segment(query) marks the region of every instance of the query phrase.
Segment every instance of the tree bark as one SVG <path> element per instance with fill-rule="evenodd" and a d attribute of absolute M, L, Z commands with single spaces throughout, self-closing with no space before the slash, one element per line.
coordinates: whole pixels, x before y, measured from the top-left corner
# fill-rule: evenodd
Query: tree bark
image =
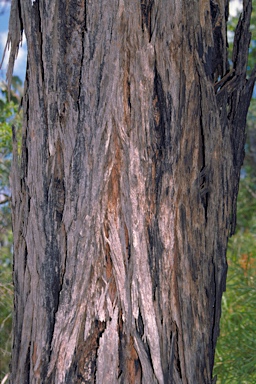
<path fill-rule="evenodd" d="M 249 28 L 251 1 L 244 0 L 244 10 L 236 30 L 232 69 L 228 63 L 226 30 L 228 7 L 228 0 L 161 0 L 76 0 L 26 1 L 14 0 L 12 6 L 11 27 L 8 39 L 14 56 L 23 28 L 27 37 L 28 59 L 23 106 L 24 116 L 21 161 L 14 149 L 12 185 L 15 305 L 11 383 L 100 383 L 171 383 L 180 384 L 211 383 L 215 349 L 219 328 L 222 294 L 225 287 L 227 238 L 235 229 L 235 210 L 240 170 L 244 154 L 245 121 L 255 79 L 255 72 L 246 80 L 247 51 L 250 39 Z"/>

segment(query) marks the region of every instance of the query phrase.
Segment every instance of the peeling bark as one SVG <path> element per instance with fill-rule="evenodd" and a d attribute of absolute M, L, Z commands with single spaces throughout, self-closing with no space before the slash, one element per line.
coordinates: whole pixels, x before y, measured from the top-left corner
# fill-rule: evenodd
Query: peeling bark
<path fill-rule="evenodd" d="M 226 31 L 228 0 L 175 1 L 145 0 L 82 1 L 77 0 L 25 1 L 15 0 L 21 12 L 11 11 L 11 26 L 18 16 L 26 34 L 28 47 L 28 63 L 25 88 L 22 150 L 20 163 L 15 155 L 13 165 L 12 190 L 14 244 L 14 277 L 15 291 L 14 336 L 11 383 L 139 383 L 211 384 L 215 349 L 219 328 L 222 292 L 225 288 L 227 238 L 235 229 L 235 210 L 240 168 L 243 160 L 245 120 L 255 79 L 255 72 L 247 80 L 246 70 L 251 2 L 244 0 L 244 11 L 236 29 L 232 69 L 228 65 Z M 18 37 L 10 32 L 11 53 L 15 49 Z"/>

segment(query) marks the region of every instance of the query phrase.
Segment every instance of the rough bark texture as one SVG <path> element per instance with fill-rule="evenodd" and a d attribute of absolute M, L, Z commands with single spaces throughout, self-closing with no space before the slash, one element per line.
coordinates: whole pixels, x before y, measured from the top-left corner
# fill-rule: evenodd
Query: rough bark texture
<path fill-rule="evenodd" d="M 192 384 L 211 383 L 216 341 L 218 335 L 222 293 L 225 288 L 227 240 L 235 225 L 235 210 L 240 168 L 243 160 L 245 120 L 255 78 L 246 79 L 246 71 L 251 3 L 247 0 L 236 31 L 232 69 L 228 65 L 226 33 L 228 0 L 110 0 L 36 0 L 14 0 L 9 40 L 14 55 L 23 27 L 27 36 L 28 62 L 24 100 L 24 118 L 21 161 L 14 152 L 13 179 L 14 280 L 15 288 L 14 338 L 11 383 L 55 384 L 74 383 L 159 383 Z"/>

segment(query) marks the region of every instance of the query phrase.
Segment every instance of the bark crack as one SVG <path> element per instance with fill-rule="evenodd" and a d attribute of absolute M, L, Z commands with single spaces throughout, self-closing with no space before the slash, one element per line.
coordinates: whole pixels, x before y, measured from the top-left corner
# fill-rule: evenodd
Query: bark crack
<path fill-rule="evenodd" d="M 37 14 L 39 19 L 38 22 L 38 27 L 39 39 L 38 46 L 40 50 L 40 58 L 42 81 L 42 87 L 44 84 L 45 79 L 44 70 L 43 51 L 43 34 L 42 23 L 42 19 L 40 10 L 39 1 L 35 3 L 36 13 Z"/>
<path fill-rule="evenodd" d="M 178 330 L 177 322 L 173 321 L 172 324 L 171 341 L 171 350 L 170 354 L 171 358 L 171 362 L 170 362 L 172 365 L 174 360 L 174 367 L 172 367 L 171 365 L 170 370 L 172 371 L 170 380 L 171 379 L 173 382 L 175 374 L 173 371 L 173 370 L 175 367 L 177 373 L 178 373 L 179 378 L 182 379 L 182 374 L 181 363 L 179 353 L 179 349 Z"/>
<path fill-rule="evenodd" d="M 154 0 L 141 0 L 141 28 L 143 32 L 147 31 L 149 40 L 150 42 L 151 36 L 151 16 L 152 8 Z"/>
<path fill-rule="evenodd" d="M 204 114 L 203 113 L 202 99 L 201 97 L 199 102 L 200 118 L 200 122 L 199 145 L 199 170 L 200 168 L 199 177 L 199 191 L 201 202 L 204 208 L 205 216 L 205 222 L 207 223 L 208 200 L 209 188 L 209 175 L 208 177 L 209 171 L 208 166 L 206 163 L 206 153 L 207 147 L 206 149 L 205 134 L 204 129 L 208 129 L 206 124 L 206 128 L 204 128 L 205 122 L 204 124 L 203 118 Z M 203 93 L 199 72 L 198 76 L 200 91 L 201 96 Z"/>
<path fill-rule="evenodd" d="M 82 38 L 82 54 L 80 62 L 79 78 L 78 85 L 78 93 L 77 104 L 79 115 L 78 121 L 80 121 L 80 103 L 82 88 L 82 76 L 83 68 L 85 57 L 85 34 L 87 31 L 87 14 L 86 10 L 87 4 L 86 0 L 85 0 L 84 5 L 84 24 L 82 27 L 81 40 Z"/>

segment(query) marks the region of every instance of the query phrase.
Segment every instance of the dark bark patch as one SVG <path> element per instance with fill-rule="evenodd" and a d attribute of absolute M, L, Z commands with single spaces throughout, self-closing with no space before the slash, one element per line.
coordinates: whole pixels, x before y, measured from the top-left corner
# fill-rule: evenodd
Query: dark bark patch
<path fill-rule="evenodd" d="M 23 374 L 22 372 L 24 383 L 25 384 L 29 384 L 30 382 L 30 358 L 31 344 L 29 344 L 26 355 L 25 364 L 23 368 Z"/>
<path fill-rule="evenodd" d="M 212 52 L 211 67 L 212 67 L 211 71 L 213 76 L 216 81 L 220 75 L 221 78 L 223 75 L 223 68 L 226 67 L 228 68 L 228 62 L 224 62 L 224 54 L 225 50 L 222 26 L 224 21 L 224 15 L 222 15 L 218 2 L 214 0 L 210 0 L 210 5 L 212 24 L 213 33 L 214 47 Z"/>
<path fill-rule="evenodd" d="M 170 135 L 171 111 L 172 105 L 167 106 L 167 102 L 165 93 L 163 88 L 161 76 L 159 74 L 155 66 L 154 89 L 152 103 L 152 115 L 151 134 L 151 143 L 153 152 L 157 161 L 158 160 L 165 158 L 166 151 L 171 150 L 171 133 Z"/>
<path fill-rule="evenodd" d="M 168 374 L 170 382 L 170 383 L 174 382 L 175 373 L 177 373 L 179 378 L 182 379 L 182 375 L 181 364 L 179 353 L 179 334 L 177 325 L 175 321 L 173 321 L 171 326 L 172 330 L 170 335 L 171 343 L 170 355 L 169 370 Z"/>
<path fill-rule="evenodd" d="M 186 209 L 184 205 L 182 203 L 179 208 L 179 212 L 180 226 L 183 235 L 183 239 L 185 243 L 186 235 L 186 230 L 187 226 L 186 219 Z"/>
<path fill-rule="evenodd" d="M 189 262 L 190 266 L 190 270 L 193 281 L 196 282 L 198 278 L 198 273 L 199 267 L 198 262 L 192 248 L 188 242 L 187 247 L 187 255 Z"/>
<path fill-rule="evenodd" d="M 97 356 L 97 352 L 99 345 L 100 339 L 102 335 L 106 328 L 106 323 L 95 320 L 95 321 L 85 342 L 84 339 L 84 331 L 85 319 L 82 325 L 79 338 L 79 339 L 74 355 L 73 362 L 69 370 L 66 375 L 65 380 L 66 384 L 74 383 L 81 384 L 90 384 L 96 382 Z"/>
<path fill-rule="evenodd" d="M 122 333 L 119 337 L 120 342 L 119 353 L 119 382 L 123 384 L 129 383 L 134 384 L 140 384 L 142 377 L 142 369 L 138 354 L 136 350 L 134 345 L 134 341 L 133 337 Z"/>
<path fill-rule="evenodd" d="M 153 2 L 155 0 L 141 0 L 141 12 L 142 22 L 141 27 L 143 32 L 147 31 L 149 35 L 149 39 L 150 39 L 151 33 L 151 13 Z"/>
<path fill-rule="evenodd" d="M 77 192 L 83 169 L 83 159 L 85 148 L 85 141 L 84 137 L 82 133 L 80 133 L 77 135 L 75 147 L 73 152 L 72 167 L 72 177 L 71 184 L 72 182 L 71 193 L 71 200 L 75 200 L 75 199 Z"/>
<path fill-rule="evenodd" d="M 139 334 L 141 338 L 144 336 L 144 325 L 142 316 L 140 311 L 139 309 L 139 313 L 137 321 L 137 329 Z"/>
<path fill-rule="evenodd" d="M 65 202 L 65 194 L 64 171 L 64 162 L 61 142 L 58 139 L 56 146 L 55 164 L 53 176 L 54 177 L 53 182 L 53 195 L 55 210 L 56 220 L 58 224 L 59 229 L 60 225 L 62 218 Z"/>
<path fill-rule="evenodd" d="M 129 262 L 131 255 L 131 247 L 129 235 L 128 229 L 126 224 L 124 221 L 124 227 L 125 237 L 126 253 L 127 259 Z"/>
<path fill-rule="evenodd" d="M 129 131 L 131 123 L 131 91 L 130 72 L 129 63 L 130 59 L 128 54 L 128 57 L 125 63 L 123 81 L 123 94 L 124 100 L 123 104 L 124 112 L 124 119 L 126 124 L 127 134 L 129 134 Z"/>
<path fill-rule="evenodd" d="M 160 286 L 160 272 L 161 261 L 163 250 L 163 246 L 159 232 L 159 228 L 155 219 L 152 224 L 148 228 L 149 249 L 148 256 L 148 261 L 149 263 L 152 282 L 152 288 L 153 300 L 159 302 L 160 298 L 157 297 L 157 291 L 159 297 L 160 294 L 159 289 L 157 290 Z"/>

